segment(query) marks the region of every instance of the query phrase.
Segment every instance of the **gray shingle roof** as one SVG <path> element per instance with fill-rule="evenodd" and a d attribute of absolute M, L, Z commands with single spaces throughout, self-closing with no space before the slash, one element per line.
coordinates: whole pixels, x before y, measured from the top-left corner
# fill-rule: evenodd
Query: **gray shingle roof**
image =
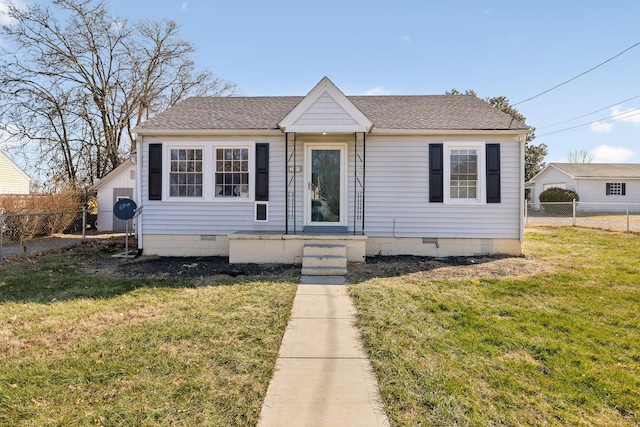
<path fill-rule="evenodd" d="M 428 95 L 424 96 L 348 96 L 347 98 L 367 116 L 374 124 L 374 128 L 383 129 L 462 130 L 527 130 L 527 126 L 476 97 L 468 95 Z M 138 126 L 134 131 L 173 130 L 201 130 L 242 129 L 247 130 L 278 129 L 278 123 L 305 97 L 194 97 L 181 102 Z"/>
<path fill-rule="evenodd" d="M 624 164 L 606 163 L 549 163 L 574 177 L 581 178 L 631 178 L 640 179 L 640 164 L 636 164 L 628 163 Z"/>

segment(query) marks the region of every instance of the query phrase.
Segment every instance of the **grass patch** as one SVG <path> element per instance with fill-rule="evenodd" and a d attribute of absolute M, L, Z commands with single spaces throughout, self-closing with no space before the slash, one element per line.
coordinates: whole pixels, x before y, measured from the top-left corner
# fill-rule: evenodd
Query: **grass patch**
<path fill-rule="evenodd" d="M 404 277 L 371 280 L 349 287 L 358 311 L 358 322 L 379 382 L 384 405 L 393 426 L 434 425 L 444 426 L 531 425 L 637 426 L 640 421 L 640 280 L 640 236 L 579 228 L 536 228 L 526 234 L 525 252 L 530 256 L 553 265 L 553 273 L 520 279 L 489 279 L 429 280 Z"/>
<path fill-rule="evenodd" d="M 187 280 L 120 279 L 82 275 L 81 265 L 110 255 L 90 250 L 76 250 L 4 263 L 0 267 L 0 425 L 24 426 L 149 425 L 188 425 L 251 426 L 256 425 L 294 297 L 297 284 L 275 280 L 237 280 L 199 286 Z"/>

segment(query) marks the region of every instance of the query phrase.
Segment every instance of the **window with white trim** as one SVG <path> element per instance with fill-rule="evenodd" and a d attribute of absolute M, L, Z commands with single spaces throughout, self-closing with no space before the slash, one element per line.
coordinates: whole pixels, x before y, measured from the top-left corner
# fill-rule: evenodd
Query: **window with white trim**
<path fill-rule="evenodd" d="M 215 189 L 214 198 L 249 198 L 250 182 L 249 148 L 215 148 Z"/>
<path fill-rule="evenodd" d="M 444 172 L 445 198 L 445 202 L 454 203 L 484 203 L 485 183 L 485 152 L 484 145 L 481 146 L 476 144 L 472 145 L 460 144 L 445 145 Z"/>
<path fill-rule="evenodd" d="M 203 197 L 203 149 L 184 148 L 176 149 L 170 149 L 169 195 L 171 197 Z"/>

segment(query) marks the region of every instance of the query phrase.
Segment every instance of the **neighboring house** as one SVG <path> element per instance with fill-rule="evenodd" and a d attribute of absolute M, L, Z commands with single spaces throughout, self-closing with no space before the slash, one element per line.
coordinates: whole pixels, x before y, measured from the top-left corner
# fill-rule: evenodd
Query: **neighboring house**
<path fill-rule="evenodd" d="M 113 208 L 116 202 L 121 199 L 126 198 L 133 200 L 137 202 L 136 193 L 136 165 L 133 156 L 131 161 L 127 160 L 106 175 L 97 183 L 88 190 L 97 192 L 98 211 L 97 222 L 97 230 L 102 231 L 125 232 L 126 228 L 126 221 L 117 218 L 113 212 Z M 130 222 L 130 230 L 135 224 L 135 220 Z"/>
<path fill-rule="evenodd" d="M 582 163 L 551 163 L 524 185 L 528 194 L 527 198 L 534 206 L 539 207 L 539 196 L 545 189 L 556 187 L 570 190 L 577 193 L 580 201 L 579 209 L 585 211 L 626 211 L 626 204 L 640 204 L 640 164 Z"/>
<path fill-rule="evenodd" d="M 30 193 L 30 188 L 31 178 L 7 156 L 0 151 L 0 194 L 6 194 L 21 195 Z"/>
<path fill-rule="evenodd" d="M 176 256 L 228 255 L 231 262 L 257 262 L 300 263 L 304 245 L 311 243 L 346 245 L 347 259 L 362 262 L 365 256 L 404 254 L 440 256 L 501 253 L 520 254 L 523 235 L 524 142 L 528 127 L 472 95 L 408 96 L 346 96 L 325 77 L 304 97 L 197 97 L 186 100 L 136 127 L 138 152 L 138 192 L 143 209 L 138 221 L 138 244 L 143 253 Z"/>

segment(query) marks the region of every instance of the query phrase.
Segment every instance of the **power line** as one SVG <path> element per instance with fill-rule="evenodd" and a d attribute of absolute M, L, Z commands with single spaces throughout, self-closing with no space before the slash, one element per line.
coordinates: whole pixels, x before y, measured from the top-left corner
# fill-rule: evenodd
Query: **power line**
<path fill-rule="evenodd" d="M 545 133 L 540 135 L 536 135 L 536 137 L 541 137 L 572 130 L 585 127 L 599 122 L 607 121 L 619 116 L 626 115 L 626 117 L 632 117 L 640 114 L 640 108 L 633 109 L 611 116 L 597 120 L 579 125 L 574 126 L 558 130 Z M 631 112 L 636 112 L 633 114 L 628 114 Z"/>
<path fill-rule="evenodd" d="M 570 82 L 594 70 L 607 63 L 620 56 L 626 52 L 639 45 L 640 45 L 640 42 L 638 42 L 633 45 L 620 52 L 614 56 L 606 60 L 586 71 L 581 73 L 578 75 L 551 88 L 544 91 L 536 95 L 511 105 L 516 106 L 523 103 L 534 99 L 553 90 Z"/>
<path fill-rule="evenodd" d="M 635 96 L 615 103 L 608 106 L 576 117 L 551 124 L 540 127 L 536 127 L 536 129 L 542 129 L 555 126 L 582 118 L 596 113 L 629 101 L 640 97 L 640 94 Z"/>

